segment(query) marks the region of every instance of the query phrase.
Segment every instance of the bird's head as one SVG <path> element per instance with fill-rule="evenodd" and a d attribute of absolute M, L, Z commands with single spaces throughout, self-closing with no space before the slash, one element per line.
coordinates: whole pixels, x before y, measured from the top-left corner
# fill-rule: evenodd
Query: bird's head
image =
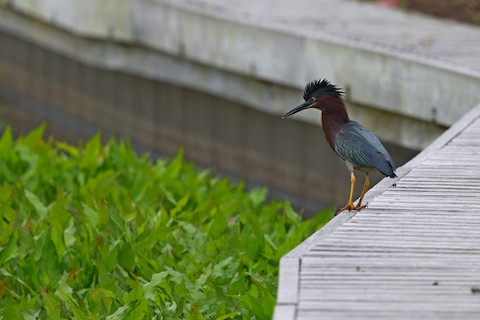
<path fill-rule="evenodd" d="M 341 89 L 330 83 L 328 80 L 324 79 L 325 80 L 315 80 L 311 82 L 306 85 L 304 90 L 303 97 L 305 101 L 301 104 L 286 113 L 282 118 L 285 118 L 306 109 L 312 108 L 316 108 L 325 111 L 332 104 L 328 102 L 332 99 L 341 100 L 343 93 Z"/>

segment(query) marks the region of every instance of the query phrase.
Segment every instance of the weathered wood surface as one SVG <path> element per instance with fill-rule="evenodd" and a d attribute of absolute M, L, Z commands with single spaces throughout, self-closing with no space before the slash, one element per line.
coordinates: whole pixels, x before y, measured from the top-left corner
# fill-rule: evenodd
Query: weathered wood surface
<path fill-rule="evenodd" d="M 345 213 L 331 221 L 326 230 L 319 230 L 306 244 L 302 244 L 283 259 L 281 264 L 290 264 L 290 274 L 285 274 L 282 265 L 278 304 L 275 314 L 276 319 L 480 319 L 480 107 L 479 105 L 417 157 L 398 170 L 399 177 L 397 181 L 385 179 L 367 196 L 370 201 L 368 207 L 357 214 Z M 291 274 L 297 265 L 298 274 Z M 289 311 L 289 315 L 283 314 L 284 309 Z M 293 297 L 285 292 L 294 293 Z"/>

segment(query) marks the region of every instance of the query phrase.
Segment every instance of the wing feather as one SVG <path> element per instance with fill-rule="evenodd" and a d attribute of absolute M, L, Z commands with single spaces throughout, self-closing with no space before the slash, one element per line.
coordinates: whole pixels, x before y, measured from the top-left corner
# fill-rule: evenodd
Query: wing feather
<path fill-rule="evenodd" d="M 342 127 L 342 129 L 335 135 L 335 151 L 342 159 L 350 162 L 356 167 L 362 167 L 375 168 L 386 176 L 395 177 L 395 165 L 392 158 L 377 137 L 357 122 L 351 121 Z"/>

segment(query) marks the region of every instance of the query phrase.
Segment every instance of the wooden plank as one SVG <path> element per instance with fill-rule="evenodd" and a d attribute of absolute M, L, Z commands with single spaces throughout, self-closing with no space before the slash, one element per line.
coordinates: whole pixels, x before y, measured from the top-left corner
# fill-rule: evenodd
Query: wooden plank
<path fill-rule="evenodd" d="M 295 319 L 296 313 L 296 307 L 293 305 L 277 305 L 275 308 L 274 312 L 273 319 L 278 320 L 290 320 Z"/>
<path fill-rule="evenodd" d="M 296 257 L 283 256 L 280 262 L 279 283 L 277 297 L 277 305 L 295 305 L 298 301 L 298 290 L 300 262 Z"/>
<path fill-rule="evenodd" d="M 295 310 L 298 302 L 299 275 L 301 261 L 300 257 L 307 252 L 319 241 L 330 234 L 337 226 L 342 224 L 349 220 L 353 215 L 349 212 L 343 212 L 327 224 L 282 258 L 280 262 L 279 283 L 277 291 L 277 304 L 276 308 L 283 305 L 291 307 Z M 279 312 L 275 311 L 273 320 L 293 319 L 295 318 L 285 318 L 284 313 L 280 311 L 285 309 L 279 309 Z M 293 313 L 289 312 L 285 314 L 291 315 Z M 294 316 L 297 312 L 293 312 Z"/>

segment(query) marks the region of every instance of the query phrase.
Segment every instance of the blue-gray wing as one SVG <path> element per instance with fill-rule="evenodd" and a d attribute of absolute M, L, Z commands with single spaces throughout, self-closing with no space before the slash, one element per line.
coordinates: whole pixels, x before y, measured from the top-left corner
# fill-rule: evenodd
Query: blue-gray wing
<path fill-rule="evenodd" d="M 351 162 L 355 166 L 373 168 L 375 168 L 385 176 L 395 177 L 395 165 L 393 160 L 378 138 L 360 124 L 354 121 L 351 121 L 343 126 L 337 133 L 334 140 L 336 153 L 344 160 Z"/>

